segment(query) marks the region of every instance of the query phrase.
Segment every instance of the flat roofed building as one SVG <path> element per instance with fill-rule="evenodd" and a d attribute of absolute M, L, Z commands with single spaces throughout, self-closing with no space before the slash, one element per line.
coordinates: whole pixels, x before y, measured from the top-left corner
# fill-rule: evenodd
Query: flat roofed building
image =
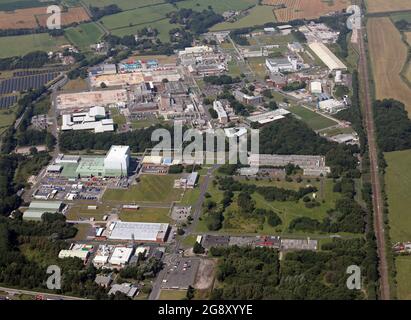
<path fill-rule="evenodd" d="M 59 253 L 58 257 L 61 259 L 66 258 L 78 258 L 84 261 L 86 261 L 89 255 L 89 251 L 81 250 L 61 250 Z"/>
<path fill-rule="evenodd" d="M 127 176 L 129 167 L 130 157 L 130 147 L 128 146 L 113 145 L 108 152 L 104 160 L 104 167 L 106 176 Z"/>
<path fill-rule="evenodd" d="M 116 247 L 113 252 L 109 260 L 109 263 L 116 266 L 123 266 L 128 263 L 131 257 L 133 252 L 133 248 L 121 247 Z"/>
<path fill-rule="evenodd" d="M 312 94 L 321 94 L 322 92 L 322 85 L 321 81 L 311 81 L 310 84 L 310 90 Z"/>
<path fill-rule="evenodd" d="M 69 155 L 59 154 L 56 159 L 55 162 L 57 164 L 70 163 L 75 164 L 79 162 L 81 158 L 79 157 L 81 156 L 77 156 Z"/>
<path fill-rule="evenodd" d="M 224 108 L 221 102 L 219 101 L 214 101 L 213 104 L 213 109 L 217 112 L 218 118 L 220 123 L 225 124 L 228 122 L 228 118 L 227 113 Z"/>
<path fill-rule="evenodd" d="M 99 157 L 95 156 L 97 157 L 83 157 L 79 163 L 75 171 L 77 176 L 78 175 L 81 177 L 91 177 L 89 176 L 103 177 L 105 176 L 104 159 L 104 157 Z"/>
<path fill-rule="evenodd" d="M 187 185 L 186 183 L 187 188 L 194 188 L 198 178 L 198 172 L 193 172 L 188 176 L 187 181 Z"/>
<path fill-rule="evenodd" d="M 97 106 L 93 107 L 87 112 L 68 114 L 62 114 L 62 124 L 61 129 L 62 131 L 77 130 L 92 130 L 96 133 L 114 131 L 114 123 L 112 119 L 105 119 L 106 115 L 105 108 Z"/>
<path fill-rule="evenodd" d="M 322 43 L 318 42 L 313 42 L 309 44 L 310 49 L 318 56 L 331 71 L 338 70 L 347 70 L 347 68 L 343 62 Z"/>
<path fill-rule="evenodd" d="M 159 156 L 145 156 L 142 161 L 143 164 L 154 164 L 158 165 L 162 164 L 163 157 Z"/>
<path fill-rule="evenodd" d="M 319 101 L 318 104 L 319 109 L 326 112 L 331 113 L 335 113 L 346 108 L 346 106 L 344 103 L 334 99 L 329 99 L 327 100 Z"/>
<path fill-rule="evenodd" d="M 108 239 L 115 240 L 133 240 L 137 241 L 158 242 L 163 242 L 165 241 L 169 231 L 169 224 L 163 223 L 153 223 L 131 222 L 114 222 L 114 226 Z"/>
<path fill-rule="evenodd" d="M 291 113 L 289 111 L 282 108 L 279 108 L 279 109 L 255 115 L 248 117 L 247 120 L 249 123 L 256 122 L 262 124 L 278 120 L 284 118 L 285 114 L 286 115 Z"/>

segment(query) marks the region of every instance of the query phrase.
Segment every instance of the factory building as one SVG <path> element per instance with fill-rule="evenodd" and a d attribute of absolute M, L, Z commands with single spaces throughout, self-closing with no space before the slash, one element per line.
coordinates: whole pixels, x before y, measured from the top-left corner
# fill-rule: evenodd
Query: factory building
<path fill-rule="evenodd" d="M 347 68 L 343 62 L 322 43 L 318 42 L 314 42 L 309 44 L 310 49 L 317 55 L 330 70 L 330 71 L 343 70 L 347 70 Z"/>
<path fill-rule="evenodd" d="M 213 108 L 217 113 L 219 121 L 222 124 L 226 124 L 228 121 L 228 117 L 226 112 L 221 102 L 219 101 L 214 101 L 213 106 Z"/>
<path fill-rule="evenodd" d="M 130 157 L 130 146 L 125 146 L 113 145 L 108 152 L 104 160 L 104 168 L 106 176 L 127 176 L 128 172 Z"/>
<path fill-rule="evenodd" d="M 288 58 L 282 58 L 268 59 L 267 58 L 265 63 L 268 70 L 273 73 L 286 72 L 293 72 L 298 70 L 298 60 L 290 56 L 286 57 Z"/>
<path fill-rule="evenodd" d="M 290 112 L 282 108 L 279 108 L 279 109 L 255 115 L 248 117 L 247 120 L 250 124 L 254 122 L 258 122 L 259 124 L 263 124 L 282 119 L 286 116 L 284 115 L 290 114 Z"/>
<path fill-rule="evenodd" d="M 322 92 L 322 85 L 321 81 L 315 80 L 317 81 L 311 81 L 310 84 L 310 90 L 312 94 L 321 94 Z"/>
<path fill-rule="evenodd" d="M 114 124 L 112 119 L 106 119 L 106 115 L 105 108 L 96 106 L 97 107 L 93 107 L 87 112 L 68 114 L 62 114 L 62 124 L 61 129 L 62 131 L 77 130 L 92 130 L 96 133 L 107 132 L 114 131 Z"/>
<path fill-rule="evenodd" d="M 133 248 L 121 247 L 116 247 L 113 252 L 109 260 L 109 263 L 114 266 L 119 267 L 124 267 L 129 261 L 133 253 Z"/>
<path fill-rule="evenodd" d="M 47 212 L 50 213 L 61 213 L 65 206 L 62 202 L 58 201 L 32 201 L 29 206 L 29 207 L 23 214 L 23 219 L 26 220 L 41 221 L 43 214 Z"/>
<path fill-rule="evenodd" d="M 335 113 L 342 110 L 346 108 L 346 106 L 344 103 L 334 99 L 326 99 L 328 100 L 319 101 L 318 104 L 318 108 L 323 111 L 330 113 Z"/>
<path fill-rule="evenodd" d="M 114 222 L 110 225 L 111 233 L 109 236 L 109 240 L 132 240 L 144 242 L 165 242 L 167 238 L 169 231 L 169 224 L 163 223 L 152 223 L 130 222 Z"/>

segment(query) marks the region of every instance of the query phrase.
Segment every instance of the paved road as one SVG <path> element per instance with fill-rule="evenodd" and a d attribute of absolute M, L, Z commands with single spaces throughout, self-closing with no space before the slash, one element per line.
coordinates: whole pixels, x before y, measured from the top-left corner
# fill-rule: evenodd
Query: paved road
<path fill-rule="evenodd" d="M 56 294 L 52 294 L 34 291 L 25 290 L 10 288 L 4 287 L 0 287 L 0 291 L 2 291 L 6 292 L 10 294 L 23 294 L 36 296 L 39 295 L 44 296 L 42 297 L 47 298 L 55 300 L 88 300 L 86 299 L 77 297 L 61 295 Z"/>
<path fill-rule="evenodd" d="M 360 68 L 360 79 L 363 90 L 363 95 L 365 111 L 365 125 L 367 133 L 370 162 L 370 170 L 373 196 L 374 226 L 377 242 L 377 248 L 379 259 L 380 291 L 380 299 L 385 300 L 390 300 L 390 295 L 388 269 L 386 257 L 385 236 L 383 213 L 383 202 L 381 194 L 381 189 L 378 162 L 378 157 L 376 139 L 375 129 L 372 106 L 372 101 L 370 93 L 368 68 L 367 59 L 364 42 L 364 31 L 362 28 L 359 34 Z"/>

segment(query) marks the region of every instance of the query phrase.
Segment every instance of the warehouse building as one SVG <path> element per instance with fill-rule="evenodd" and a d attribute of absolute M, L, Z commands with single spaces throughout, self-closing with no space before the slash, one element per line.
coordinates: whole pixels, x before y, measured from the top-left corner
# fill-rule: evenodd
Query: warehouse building
<path fill-rule="evenodd" d="M 330 70 L 330 71 L 341 70 L 347 70 L 347 68 L 344 63 L 329 50 L 323 43 L 318 42 L 314 42 L 309 44 L 310 49 L 317 55 Z"/>
<path fill-rule="evenodd" d="M 23 214 L 23 219 L 26 220 L 41 221 L 43 214 L 47 212 L 50 213 L 61 213 L 65 207 L 65 206 L 62 202 L 58 201 L 32 201 L 29 206 L 29 207 Z"/>
<path fill-rule="evenodd" d="M 282 119 L 286 116 L 284 115 L 290 114 L 290 112 L 282 108 L 279 108 L 279 109 L 255 115 L 248 117 L 247 120 L 250 124 L 254 122 L 258 122 L 259 124 L 263 124 Z"/>
<path fill-rule="evenodd" d="M 344 103 L 334 99 L 326 99 L 328 100 L 319 101 L 318 104 L 319 109 L 321 110 L 333 114 L 331 113 L 336 113 L 346 108 L 346 106 Z"/>
<path fill-rule="evenodd" d="M 298 67 L 298 60 L 293 58 L 290 55 L 289 57 L 285 58 L 266 59 L 266 63 L 265 63 L 268 70 L 273 73 L 286 72 L 292 72 L 297 71 Z"/>
<path fill-rule="evenodd" d="M 113 228 L 110 224 L 110 229 L 112 229 L 109 239 L 114 240 L 132 240 L 146 242 L 165 242 L 167 238 L 169 231 L 169 224 L 163 223 L 152 223 L 130 222 L 112 222 Z"/>

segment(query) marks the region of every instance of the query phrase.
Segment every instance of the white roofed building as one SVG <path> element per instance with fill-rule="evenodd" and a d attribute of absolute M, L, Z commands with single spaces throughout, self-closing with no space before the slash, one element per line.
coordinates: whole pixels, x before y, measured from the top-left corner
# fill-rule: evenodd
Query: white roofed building
<path fill-rule="evenodd" d="M 163 242 L 166 240 L 169 230 L 169 224 L 165 223 L 153 223 L 131 222 L 113 222 L 114 226 L 108 239 L 115 240 L 131 240 L 147 242 Z"/>
<path fill-rule="evenodd" d="M 228 122 L 228 118 L 227 113 L 224 108 L 221 102 L 216 100 L 213 104 L 213 108 L 217 113 L 219 121 L 221 124 L 225 124 Z"/>
<path fill-rule="evenodd" d="M 108 152 L 104 160 L 104 168 L 106 176 L 127 176 L 129 167 L 130 155 L 130 146 L 125 146 L 113 145 Z"/>
<path fill-rule="evenodd" d="M 313 42 L 309 44 L 310 49 L 323 61 L 323 62 L 331 71 L 338 70 L 347 70 L 347 68 L 345 64 L 333 53 L 322 43 L 318 42 Z"/>
<path fill-rule="evenodd" d="M 121 247 L 116 247 L 113 252 L 108 262 L 112 265 L 122 267 L 126 265 L 129 261 L 133 253 L 133 248 Z"/>

